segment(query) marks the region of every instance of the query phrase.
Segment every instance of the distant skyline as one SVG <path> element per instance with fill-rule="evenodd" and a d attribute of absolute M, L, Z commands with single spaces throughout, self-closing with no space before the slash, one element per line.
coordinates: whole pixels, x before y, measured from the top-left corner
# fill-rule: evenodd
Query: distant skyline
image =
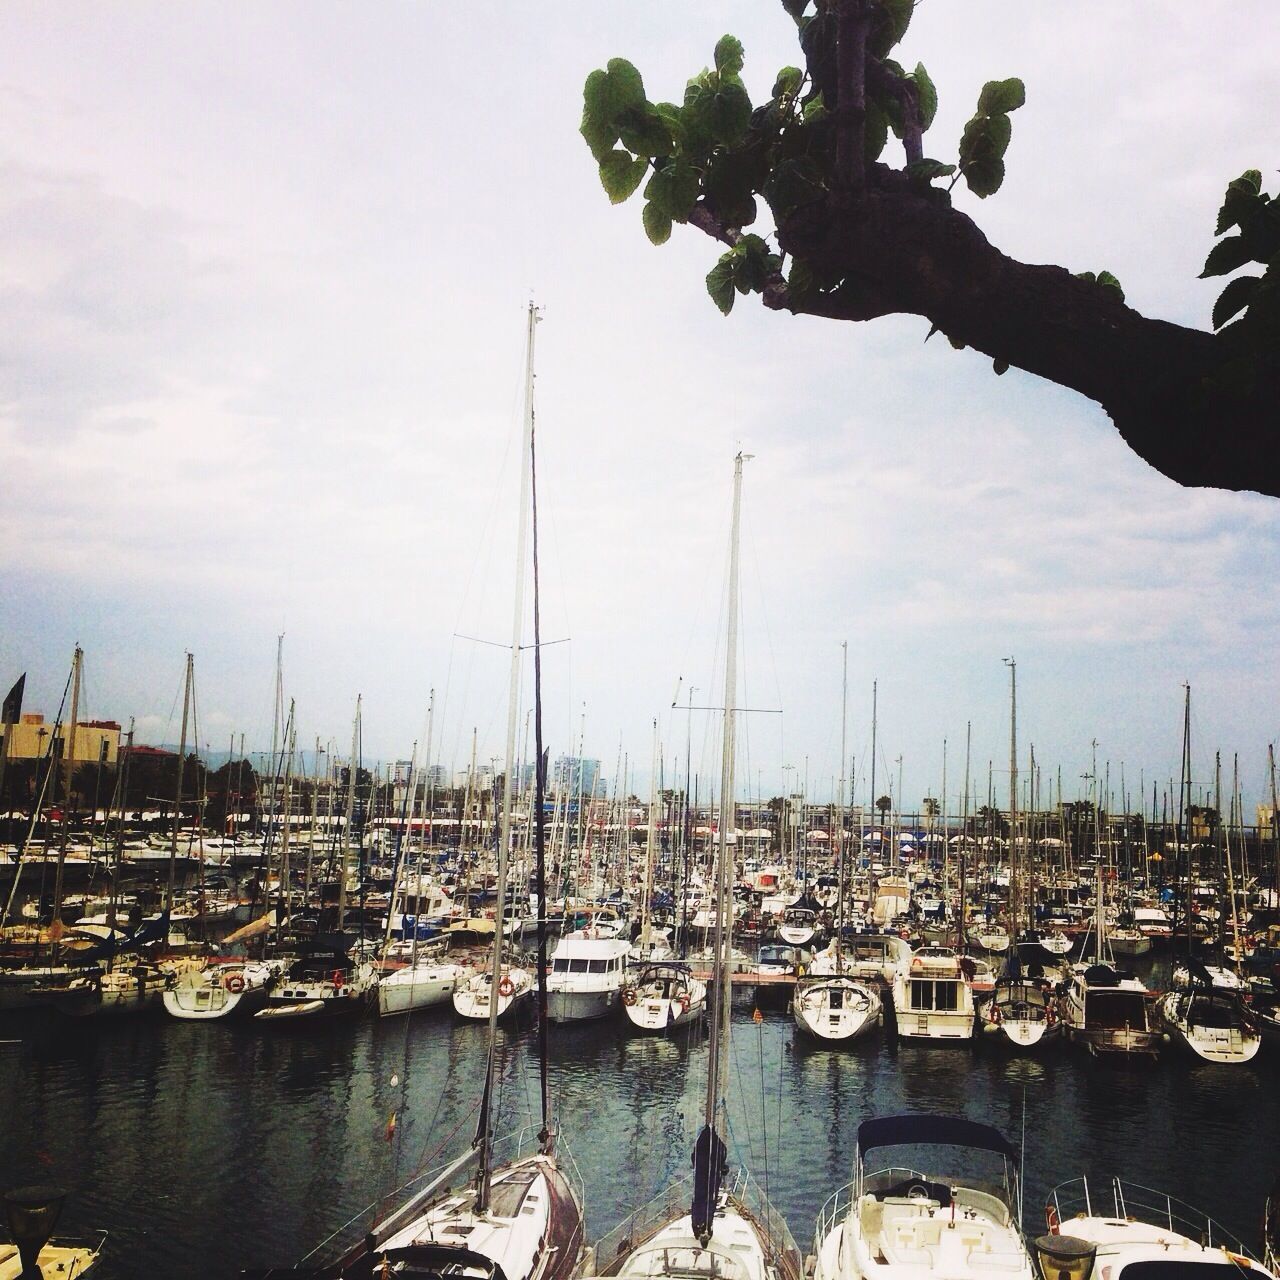
<path fill-rule="evenodd" d="M 811 796 L 825 797 L 840 773 L 841 641 L 849 641 L 848 748 L 868 800 L 872 680 L 879 681 L 878 793 L 901 786 L 908 810 L 941 788 L 944 737 L 949 799 L 958 800 L 969 720 L 975 790 L 1007 795 L 1008 674 L 1002 658 L 1018 659 L 1020 769 L 1031 747 L 1072 799 L 1093 757 L 1132 793 L 1178 776 L 1184 679 L 1192 683 L 1195 781 L 1211 785 L 1214 749 L 1239 753 L 1248 816 L 1268 795 L 1266 745 L 1280 738 L 1280 504 L 1257 495 L 1181 490 L 1133 457 L 1099 409 L 1069 392 L 925 337 L 927 324 L 901 316 L 860 327 L 773 314 L 743 302 L 724 320 L 702 288 L 715 248 L 687 229 L 656 250 L 643 238 L 638 202 L 611 208 L 577 132 L 584 76 L 615 54 L 633 59 L 655 96 L 675 97 L 727 30 L 744 40 L 747 84 L 757 99 L 800 51 L 778 4 L 591 1 L 479 7 L 344 3 L 79 5 L 31 0 L 0 9 L 0 173 L 0 693 L 27 669 L 26 706 L 53 719 L 76 641 L 87 651 L 83 718 L 137 719 L 140 741 L 176 742 L 184 651 L 195 653 L 201 744 L 270 746 L 276 636 L 284 632 L 285 696 L 296 698 L 299 743 L 348 753 L 355 696 L 363 693 L 365 756 L 407 760 L 436 689 L 432 758 L 451 772 L 503 755 L 507 655 L 492 645 L 509 635 L 525 303 L 542 304 L 537 367 L 544 594 L 545 655 L 547 743 L 553 756 L 585 754 L 647 795 L 656 716 L 666 775 L 716 774 L 716 718 L 671 703 L 717 704 L 732 455 L 745 448 L 742 699 L 741 797 L 781 793 L 808 769 Z M 1114 273 L 1142 312 L 1205 327 L 1220 282 L 1198 280 L 1226 183 L 1251 166 L 1275 177 L 1280 9 L 1273 1 L 1053 5 L 922 4 L 902 49 L 928 66 L 941 100 L 928 152 L 949 160 L 984 79 L 1020 74 L 1029 98 L 1015 119 L 1006 186 L 988 202 L 954 193 L 994 243 L 1016 257 Z"/>

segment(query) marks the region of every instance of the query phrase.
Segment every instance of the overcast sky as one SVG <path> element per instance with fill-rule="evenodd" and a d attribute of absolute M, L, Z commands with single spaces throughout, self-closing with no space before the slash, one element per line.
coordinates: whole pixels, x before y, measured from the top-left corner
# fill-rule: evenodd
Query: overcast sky
<path fill-rule="evenodd" d="M 732 456 L 748 450 L 744 536 L 744 704 L 784 714 L 749 716 L 739 789 L 771 793 L 808 771 L 810 793 L 825 798 L 839 769 L 841 641 L 849 643 L 849 749 L 867 795 L 872 679 L 879 679 L 879 792 L 901 756 L 906 807 L 940 788 L 945 737 L 950 808 L 960 792 L 966 721 L 973 721 L 975 786 L 1007 787 L 1008 654 L 1018 658 L 1020 739 L 1074 795 L 1094 753 L 1135 790 L 1178 773 L 1183 680 L 1191 681 L 1197 780 L 1208 782 L 1214 748 L 1239 753 L 1249 802 L 1264 797 L 1267 743 L 1280 734 L 1280 503 L 1257 496 L 1181 489 L 1129 454 L 1100 409 L 1073 394 L 934 340 L 910 317 L 857 326 L 775 315 L 743 302 L 724 320 L 703 291 L 715 246 L 687 228 L 657 250 L 642 235 L 639 202 L 611 208 L 577 132 L 584 76 L 614 54 L 634 60 L 652 97 L 676 98 L 726 30 L 741 36 L 757 101 L 782 65 L 799 61 L 792 25 L 773 1 L 701 2 L 126 4 L 6 3 L 0 24 L 0 686 L 28 669 L 27 706 L 53 717 L 76 641 L 86 648 L 86 715 L 137 720 L 142 740 L 175 742 L 184 650 L 195 653 L 202 743 L 269 743 L 277 633 L 302 740 L 348 744 L 354 697 L 363 692 L 365 755 L 407 758 L 436 689 L 435 758 L 453 767 L 502 755 L 506 656 L 458 635 L 505 642 L 509 633 L 525 304 L 536 297 L 545 638 L 569 641 L 546 651 L 547 739 L 555 754 L 584 741 L 612 777 L 621 750 L 643 794 L 658 716 L 669 776 L 689 731 L 672 698 L 717 702 Z M 998 247 L 1025 260 L 1114 272 L 1140 311 L 1204 327 L 1221 282 L 1197 281 L 1225 184 L 1249 166 L 1273 176 L 1280 153 L 1280 6 L 1273 0 L 1044 3 L 924 0 L 900 56 L 929 67 L 942 102 L 926 153 L 949 160 L 984 79 L 1023 76 L 1029 102 L 1016 113 L 1005 188 L 988 202 L 956 193 Z M 691 727 L 694 769 L 716 771 L 716 727 L 705 713 Z"/>

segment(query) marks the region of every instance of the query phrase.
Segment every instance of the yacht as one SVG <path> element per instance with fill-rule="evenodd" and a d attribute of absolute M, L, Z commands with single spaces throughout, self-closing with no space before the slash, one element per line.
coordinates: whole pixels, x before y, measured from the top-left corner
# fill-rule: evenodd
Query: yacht
<path fill-rule="evenodd" d="M 817 916 L 814 910 L 807 907 L 797 905 L 787 908 L 777 930 L 780 941 L 796 946 L 806 946 L 813 940 L 817 927 Z"/>
<path fill-rule="evenodd" d="M 1246 1275 L 1255 1280 L 1274 1280 L 1273 1272 L 1253 1258 L 1243 1242 L 1202 1213 L 1165 1194 L 1115 1178 L 1107 1182 L 1082 1177 L 1057 1186 L 1049 1195 L 1045 1211 L 1048 1233 L 1035 1241 L 1044 1274 L 1057 1280 L 1090 1280 L 1095 1274 L 1106 1280 L 1215 1280 Z"/>
<path fill-rule="evenodd" d="M 600 1018 L 607 1015 L 620 1004 L 629 944 L 624 938 L 595 936 L 595 927 L 563 935 L 553 954 L 547 987 L 548 993 L 547 1015 L 554 1023 Z"/>
<path fill-rule="evenodd" d="M 981 1006 L 979 1017 L 985 1041 L 1018 1050 L 1029 1050 L 1049 1044 L 1058 1038 L 1060 1028 L 1056 999 L 1051 989 L 1043 981 L 1021 977 L 999 981 L 989 999 Z"/>
<path fill-rule="evenodd" d="M 283 973 L 284 966 L 280 961 L 260 962 L 233 961 L 214 964 L 185 973 L 175 985 L 164 990 L 162 1000 L 166 1012 L 177 1019 L 191 1021 L 209 1021 L 231 1016 L 247 1016 L 263 1007 L 270 991 Z"/>
<path fill-rule="evenodd" d="M 1159 1002 L 1159 1013 L 1174 1039 L 1200 1059 L 1215 1063 L 1236 1065 L 1251 1062 L 1262 1044 L 1259 1026 L 1245 1007 L 1240 993 L 1221 989 L 1215 986 L 1196 984 L 1184 989 L 1170 990 Z"/>
<path fill-rule="evenodd" d="M 378 976 L 372 961 L 366 957 L 363 946 L 347 935 L 336 934 L 316 938 L 304 946 L 301 955 L 290 965 L 279 982 L 268 995 L 266 1005 L 254 1015 L 255 1022 L 281 1022 L 307 1018 L 364 1013 L 375 996 Z"/>
<path fill-rule="evenodd" d="M 623 987 L 621 998 L 629 1022 L 639 1030 L 662 1031 L 686 1025 L 701 1018 L 706 1009 L 707 993 L 706 983 L 693 977 L 687 965 L 671 962 L 646 964 L 634 978 Z"/>
<path fill-rule="evenodd" d="M 820 1040 L 851 1042 L 882 1024 L 882 1002 L 878 990 L 869 984 L 843 974 L 830 977 L 822 977 L 797 983 L 791 1002 L 792 1013 L 797 1027 Z"/>
<path fill-rule="evenodd" d="M 994 1280 L 1038 1280 L 1021 1232 L 1021 1187 L 1017 1152 L 993 1127 L 956 1117 L 929 1115 L 903 1115 L 865 1120 L 858 1129 L 853 1182 L 830 1198 L 819 1216 L 814 1244 L 814 1280 Z M 902 1146 L 962 1148 L 965 1164 L 984 1165 L 1000 1161 L 1004 1172 L 993 1185 L 989 1176 L 961 1180 L 896 1166 L 870 1171 L 867 1160 L 873 1151 Z"/>
<path fill-rule="evenodd" d="M 1064 1032 L 1068 1039 L 1084 1044 L 1095 1057 L 1102 1054 L 1158 1055 L 1162 1038 L 1152 1016 L 1153 996 L 1135 975 L 1118 971 L 1106 963 L 1075 965 L 1059 1001 L 1059 1013 Z"/>
<path fill-rule="evenodd" d="M 465 966 L 452 962 L 443 962 L 435 958 L 423 956 L 404 967 L 383 975 L 378 984 L 379 1015 L 387 1016 L 450 1003 L 457 986 L 470 972 Z"/>
<path fill-rule="evenodd" d="M 905 1038 L 945 1041 L 970 1041 L 974 1033 L 975 1006 L 972 990 L 961 969 L 961 961 L 950 948 L 937 946 L 919 948 L 912 957 L 906 971 L 896 974 L 892 986 L 898 1035 Z"/>

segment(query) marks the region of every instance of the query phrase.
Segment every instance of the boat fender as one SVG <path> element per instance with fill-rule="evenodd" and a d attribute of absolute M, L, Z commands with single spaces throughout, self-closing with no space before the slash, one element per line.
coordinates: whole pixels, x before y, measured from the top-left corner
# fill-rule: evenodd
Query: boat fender
<path fill-rule="evenodd" d="M 515 984 L 509 975 L 504 975 L 500 981 L 498 987 L 499 996 L 505 999 L 509 998 L 515 993 Z"/>
<path fill-rule="evenodd" d="M 923 969 L 923 961 L 918 955 L 911 960 L 911 969 L 918 972 Z"/>
<path fill-rule="evenodd" d="M 634 988 L 625 986 L 622 990 L 622 1001 L 624 1005 L 631 1007 L 635 1005 L 637 1001 L 637 994 Z"/>
<path fill-rule="evenodd" d="M 232 994 L 239 994 L 245 989 L 245 980 L 242 974 L 237 973 L 233 973 L 226 978 L 224 985 L 227 991 Z"/>

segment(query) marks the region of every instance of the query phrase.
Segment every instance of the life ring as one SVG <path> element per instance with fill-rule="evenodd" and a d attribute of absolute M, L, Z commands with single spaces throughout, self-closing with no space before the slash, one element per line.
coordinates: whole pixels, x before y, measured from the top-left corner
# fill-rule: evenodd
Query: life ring
<path fill-rule="evenodd" d="M 341 969 L 335 969 L 331 975 L 331 981 L 335 990 L 341 990 L 344 984 L 343 974 Z"/>
<path fill-rule="evenodd" d="M 1054 1234 L 1059 1234 L 1060 1224 L 1060 1220 L 1056 1207 L 1052 1204 L 1047 1206 L 1045 1211 L 1046 1223 L 1049 1233 Z"/>
<path fill-rule="evenodd" d="M 637 1001 L 637 994 L 634 988 L 628 987 L 624 987 L 622 991 L 622 1001 L 624 1005 L 630 1007 L 635 1005 Z"/>
<path fill-rule="evenodd" d="M 910 930 L 906 929 L 903 929 L 899 931 L 900 940 L 909 941 L 910 937 Z"/>
<path fill-rule="evenodd" d="M 919 971 L 924 968 L 923 961 L 918 955 L 912 959 L 910 968 L 914 971 Z"/>
<path fill-rule="evenodd" d="M 686 993 L 685 993 L 680 996 L 680 1005 L 682 1014 L 688 1013 L 691 1006 L 690 996 Z"/>
<path fill-rule="evenodd" d="M 242 974 L 238 973 L 233 973 L 226 978 L 224 984 L 227 991 L 232 994 L 240 994 L 245 988 L 245 980 Z"/>
<path fill-rule="evenodd" d="M 515 992 L 515 984 L 509 975 L 504 975 L 501 979 L 498 985 L 498 992 L 500 996 L 505 999 L 510 998 Z"/>

